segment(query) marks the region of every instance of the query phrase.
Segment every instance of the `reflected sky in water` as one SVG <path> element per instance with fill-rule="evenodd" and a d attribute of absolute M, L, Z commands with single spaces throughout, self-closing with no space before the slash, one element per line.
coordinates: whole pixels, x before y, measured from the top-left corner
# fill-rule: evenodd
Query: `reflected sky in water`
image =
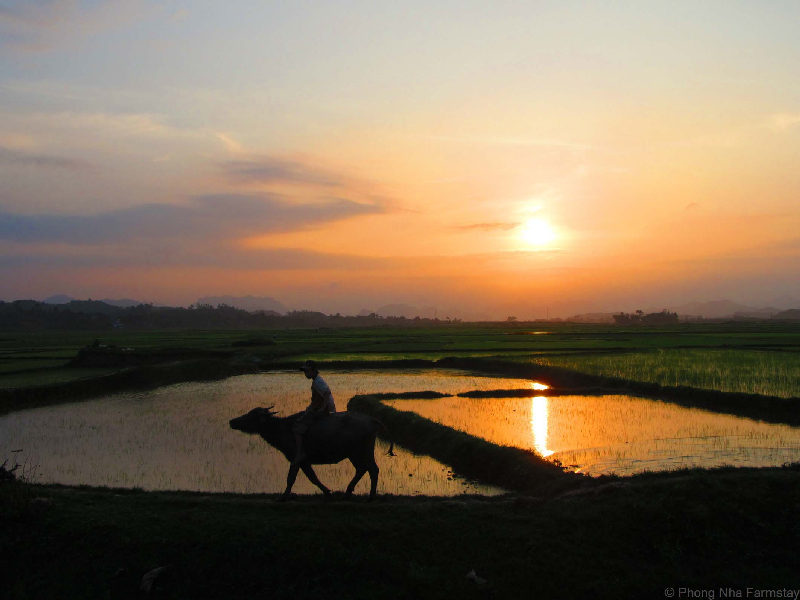
<path fill-rule="evenodd" d="M 400 410 L 413 411 L 427 418 L 499 444 L 533 450 L 550 460 L 558 461 L 572 470 L 593 475 L 614 473 L 622 475 L 687 467 L 742 466 L 778 466 L 788 462 L 800 461 L 800 428 L 751 420 L 647 399 L 617 395 L 603 396 L 564 396 L 524 398 L 446 398 L 434 400 L 394 400 L 386 402 Z"/>
<path fill-rule="evenodd" d="M 231 430 L 227 421 L 255 407 L 274 405 L 284 416 L 302 410 L 310 400 L 310 382 L 298 371 L 239 376 L 220 381 L 177 384 L 145 392 L 117 394 L 90 401 L 24 410 L 0 417 L 0 458 L 19 447 L 24 451 L 14 456 L 34 471 L 35 481 L 154 489 L 254 493 L 283 492 L 288 465 L 284 457 L 258 437 Z M 488 378 L 457 372 L 427 370 L 412 372 L 327 372 L 323 374 L 333 391 L 339 411 L 345 409 L 350 396 L 364 393 L 435 389 L 447 393 L 528 385 L 525 380 Z M 434 460 L 396 447 L 397 457 L 385 457 L 387 445 L 379 441 L 375 455 L 380 468 L 379 493 L 446 495 L 466 493 L 496 494 L 502 490 L 455 478 L 448 467 Z M 335 465 L 314 467 L 321 480 L 334 490 L 343 490 L 354 473 L 349 461 Z M 293 490 L 298 493 L 318 493 L 301 473 Z M 367 493 L 370 479 L 365 476 L 356 489 L 356 493 Z"/>
<path fill-rule="evenodd" d="M 217 492 L 269 493 L 282 492 L 289 463 L 260 438 L 229 429 L 228 420 L 258 406 L 274 405 L 284 416 L 299 411 L 308 404 L 310 383 L 301 373 L 292 371 L 241 376 L 215 382 L 177 384 L 146 392 L 117 394 L 90 401 L 20 411 L 0 417 L 0 458 L 19 448 L 24 451 L 14 456 L 41 482 Z M 576 471 L 591 474 L 613 473 L 624 474 L 697 466 L 770 466 L 800 460 L 800 428 L 771 424 L 629 396 L 538 396 L 530 398 L 445 398 L 434 400 L 391 400 L 386 403 L 500 444 L 533 450 Z M 477 376 L 457 371 L 425 370 L 410 372 L 373 371 L 324 373 L 341 411 L 354 394 L 432 390 L 452 394 L 476 390 L 511 389 L 544 390 L 547 386 L 528 380 Z M 398 457 L 385 457 L 387 445 L 379 441 L 375 454 L 381 470 L 378 492 L 398 494 L 457 495 L 463 493 L 497 494 L 503 490 L 457 478 L 444 463 L 396 447 Z M 322 481 L 334 490 L 343 490 L 354 472 L 349 462 L 315 468 Z M 295 485 L 296 493 L 318 493 L 302 474 Z M 369 484 L 366 476 L 355 490 L 366 494 Z"/>

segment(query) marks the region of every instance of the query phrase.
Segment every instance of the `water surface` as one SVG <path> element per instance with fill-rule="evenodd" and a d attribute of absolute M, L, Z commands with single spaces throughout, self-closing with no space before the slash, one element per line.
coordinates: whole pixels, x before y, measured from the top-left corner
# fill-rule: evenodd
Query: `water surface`
<path fill-rule="evenodd" d="M 258 437 L 229 429 L 228 421 L 257 406 L 274 405 L 284 416 L 304 409 L 310 398 L 310 382 L 298 371 L 239 376 L 216 382 L 194 382 L 167 386 L 148 392 L 116 394 L 90 401 L 23 410 L 0 417 L 0 461 L 13 449 L 24 449 L 16 458 L 34 472 L 36 481 L 51 483 L 101 485 L 117 487 L 139 487 L 150 490 L 190 490 L 216 492 L 270 493 L 283 491 L 288 464 L 284 457 Z M 333 390 L 338 410 L 345 410 L 348 398 L 360 393 L 435 389 L 445 393 L 528 385 L 526 380 L 471 376 L 460 371 L 428 370 L 409 372 L 380 371 L 334 372 L 322 374 Z M 495 494 L 502 490 L 456 478 L 445 464 L 395 447 L 398 457 L 385 457 L 387 445 L 379 441 L 375 455 L 380 469 L 379 493 L 445 495 L 468 493 Z M 335 490 L 343 490 L 355 472 L 348 461 L 335 465 L 314 466 L 321 481 Z M 317 492 L 301 472 L 293 490 L 299 493 Z M 367 493 L 370 477 L 364 476 L 355 493 Z"/>
<path fill-rule="evenodd" d="M 713 467 L 725 465 L 758 467 L 779 465 L 800 460 L 800 428 L 757 421 L 648 399 L 617 395 L 601 396 L 563 396 L 523 398 L 445 398 L 433 400 L 393 400 L 385 402 L 399 410 L 412 411 L 424 417 L 498 444 L 530 449 L 575 471 L 594 475 L 613 473 L 623 475 L 688 467 Z"/>

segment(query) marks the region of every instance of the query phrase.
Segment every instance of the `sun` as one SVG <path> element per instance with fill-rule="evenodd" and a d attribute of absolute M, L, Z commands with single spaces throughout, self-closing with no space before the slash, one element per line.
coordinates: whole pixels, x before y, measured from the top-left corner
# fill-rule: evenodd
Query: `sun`
<path fill-rule="evenodd" d="M 552 226 L 545 220 L 541 218 L 531 218 L 524 222 L 519 230 L 519 239 L 527 246 L 541 249 L 550 246 L 557 237 L 556 233 Z"/>

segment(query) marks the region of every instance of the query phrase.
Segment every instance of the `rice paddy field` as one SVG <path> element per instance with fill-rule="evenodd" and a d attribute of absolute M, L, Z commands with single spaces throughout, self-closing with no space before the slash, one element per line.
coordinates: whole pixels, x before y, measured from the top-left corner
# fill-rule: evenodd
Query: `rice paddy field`
<path fill-rule="evenodd" d="M 535 395 L 548 393 L 548 386 L 534 380 L 483 376 L 459 371 L 438 369 L 393 371 L 363 370 L 325 373 L 343 408 L 347 399 L 358 394 L 412 394 L 420 390 L 449 396 L 435 399 L 394 399 L 383 403 L 499 445 L 529 450 L 574 472 L 592 475 L 621 475 L 695 467 L 746 466 L 778 466 L 800 460 L 800 428 L 757 421 L 648 399 L 621 395 Z M 275 371 L 208 382 L 189 382 L 160 387 L 151 391 L 114 394 L 79 403 L 70 403 L 13 412 L 0 417 L 0 436 L 7 448 L 23 449 L 15 458 L 25 463 L 29 479 L 42 483 L 230 493 L 277 493 L 283 490 L 288 465 L 284 457 L 257 436 L 248 436 L 228 429 L 227 421 L 257 406 L 274 406 L 285 415 L 302 410 L 307 402 L 307 380 L 295 371 Z M 387 443 L 379 440 L 380 492 L 401 495 L 453 496 L 466 493 L 492 495 L 504 492 L 496 487 L 459 477 L 450 466 L 398 446 L 395 457 L 386 457 Z M 343 489 L 352 476 L 352 466 L 346 463 L 316 467 L 319 477 L 334 489 Z M 303 475 L 294 488 L 297 493 L 319 493 Z M 529 397 L 491 397 L 495 390 L 530 391 Z M 364 478 L 355 491 L 364 494 L 368 484 Z M 478 392 L 488 397 L 457 397 Z"/>
<path fill-rule="evenodd" d="M 735 392 L 786 397 L 800 397 L 800 351 L 751 350 L 741 349 L 660 349 L 653 351 L 612 354 L 583 354 L 571 356 L 557 356 L 537 357 L 532 360 L 536 364 L 561 367 L 591 374 L 628 380 L 655 383 L 665 386 L 684 386 L 728 392 Z"/>
<path fill-rule="evenodd" d="M 287 371 L 240 376 L 212 382 L 174 384 L 143 392 L 115 394 L 76 404 L 62 404 L 15 412 L 0 417 L 0 437 L 6 448 L 23 449 L 15 458 L 25 464 L 34 482 L 162 490 L 182 490 L 237 493 L 278 493 L 284 490 L 288 465 L 285 457 L 257 436 L 250 436 L 229 429 L 228 421 L 258 406 L 273 406 L 285 416 L 303 410 L 308 402 L 308 381 L 300 372 Z M 346 409 L 347 399 L 358 393 L 437 389 L 449 394 L 490 389 L 497 385 L 518 387 L 529 383 L 524 380 L 480 376 L 448 371 L 418 371 L 391 373 L 377 371 L 337 372 L 325 376 L 338 398 L 341 410 Z M 379 440 L 375 453 L 381 470 L 379 491 L 397 495 L 453 496 L 466 493 L 494 495 L 503 490 L 458 477 L 452 469 L 427 456 L 418 456 L 398 447 L 394 458 L 385 457 L 389 444 Z M 315 468 L 322 481 L 335 490 L 343 490 L 353 475 L 353 468 L 347 461 L 336 465 L 322 465 Z M 298 493 L 318 493 L 317 489 L 301 474 L 294 489 Z M 368 491 L 368 478 L 361 480 L 355 493 Z"/>
<path fill-rule="evenodd" d="M 654 329 L 552 323 L 452 324 L 429 327 L 255 331 L 133 331 L 4 333 L 0 338 L 0 459 L 23 462 L 23 481 L 0 481 L 0 557 L 5 567 L 4 598 L 139 598 L 143 575 L 165 566 L 154 595 L 165 598 L 528 598 L 656 598 L 724 590 L 740 593 L 800 590 L 798 428 L 791 405 L 799 398 L 800 323 L 705 323 Z M 378 409 L 391 412 L 398 457 L 384 457 L 385 441 L 378 444 L 379 497 L 370 505 L 361 497 L 325 500 L 299 475 L 294 502 L 276 503 L 288 464 L 260 439 L 227 428 L 227 420 L 255 406 L 274 404 L 287 415 L 307 403 L 308 383 L 293 367 L 309 357 L 318 360 L 342 410 L 353 395 L 394 394 L 394 399 L 372 396 Z M 88 345 L 135 349 L 143 364 L 87 366 L 72 361 Z M 738 402 L 782 403 L 769 423 L 740 416 L 725 403 L 728 392 L 749 393 Z M 689 390 L 680 405 L 619 390 L 638 381 Z M 567 387 L 592 375 L 620 380 L 613 390 L 558 390 L 563 372 Z M 317 469 L 322 482 L 340 491 L 353 472 L 348 465 Z M 689 400 L 701 393 L 721 395 L 700 410 Z M 474 464 L 477 481 L 460 476 L 455 464 Z M 417 393 L 427 389 L 449 397 L 421 399 Z M 550 477 L 548 485 L 533 485 L 541 472 Z M 478 390 L 484 397 L 456 396 Z"/>
<path fill-rule="evenodd" d="M 504 360 L 512 363 L 554 365 L 587 373 L 666 385 L 791 397 L 800 397 L 800 323 L 726 323 L 686 324 L 663 329 L 627 328 L 598 325 L 540 323 L 490 324 L 452 324 L 437 327 L 252 331 L 140 331 L 56 332 L 8 332 L 0 337 L 0 391 L 51 386 L 109 375 L 121 370 L 110 366 L 88 368 L 69 365 L 81 348 L 96 342 L 112 346 L 133 348 L 142 353 L 157 352 L 165 349 L 222 353 L 233 361 L 238 357 L 258 360 L 260 368 L 304 360 L 310 356 L 323 361 L 391 363 L 402 358 L 433 361 L 448 357 L 473 357 Z"/>
<path fill-rule="evenodd" d="M 542 396 L 527 398 L 481 398 L 397 399 L 384 402 L 398 410 L 407 411 L 497 444 L 531 450 L 550 461 L 558 462 L 570 471 L 592 475 L 629 475 L 651 471 L 656 472 L 700 467 L 707 468 L 727 466 L 771 467 L 800 461 L 800 428 L 786 425 L 774 424 L 642 398 L 619 395 L 578 396 L 574 395 Z"/>

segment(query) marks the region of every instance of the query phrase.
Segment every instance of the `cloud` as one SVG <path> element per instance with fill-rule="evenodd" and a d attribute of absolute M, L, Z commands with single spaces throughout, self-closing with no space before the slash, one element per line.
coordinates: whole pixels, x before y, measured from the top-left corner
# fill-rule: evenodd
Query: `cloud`
<path fill-rule="evenodd" d="M 240 143 L 231 136 L 221 132 L 217 132 L 215 135 L 223 144 L 228 152 L 235 154 L 241 154 L 244 152 L 244 148 L 241 143 Z"/>
<path fill-rule="evenodd" d="M 291 203 L 272 195 L 255 195 L 219 194 L 193 197 L 187 204 L 150 204 L 89 215 L 26 215 L 0 211 L 0 239 L 30 243 L 103 244 L 137 239 L 158 240 L 222 240 L 273 232 L 294 230 L 360 215 L 381 212 L 381 208 L 344 199 L 335 198 L 303 204 Z"/>
<path fill-rule="evenodd" d="M 55 168 L 73 170 L 80 170 L 89 167 L 89 163 L 83 160 L 43 154 L 37 154 L 25 153 L 13 150 L 0 146 L 0 165 L 6 164 L 42 167 L 47 168 Z"/>
<path fill-rule="evenodd" d="M 322 253 L 303 249 L 288 248 L 245 250 L 229 245 L 216 246 L 212 250 L 208 248 L 182 246 L 168 243 L 144 247 L 133 244 L 125 246 L 84 248 L 77 252 L 52 247 L 32 252 L 9 252 L 7 248 L 0 256 L 0 268 L 48 268 L 71 269 L 138 268 L 214 268 L 256 270 L 359 270 L 382 269 L 395 263 L 395 259 L 352 255 Z"/>
<path fill-rule="evenodd" d="M 125 0 L 110 0 L 88 3 L 75 0 L 4 0 L 0 6 L 0 47 L 32 52 L 48 50 L 62 43 L 85 38 L 102 31 L 131 22 L 142 15 L 145 10 L 152 10 L 142 3 Z"/>
<path fill-rule="evenodd" d="M 479 223 L 457 226 L 456 229 L 465 230 L 503 231 L 507 231 L 518 227 L 521 223 L 495 222 L 489 222 L 485 223 Z"/>
<path fill-rule="evenodd" d="M 299 184 L 328 186 L 330 187 L 343 185 L 344 181 L 341 176 L 320 168 L 302 162 L 271 157 L 262 157 L 257 159 L 228 161 L 220 165 L 227 179 L 235 183 L 246 184 L 293 183 Z"/>
<path fill-rule="evenodd" d="M 778 113 L 771 115 L 769 121 L 771 128 L 778 131 L 784 131 L 800 124 L 800 113 Z"/>
<path fill-rule="evenodd" d="M 52 23 L 56 19 L 64 17 L 66 13 L 74 10 L 76 2 L 68 0 L 6 0 L 0 6 L 0 20 L 4 21 L 34 25 L 44 25 Z"/>
<path fill-rule="evenodd" d="M 0 269 L 55 268 L 64 270 L 81 269 L 143 268 L 147 269 L 214 268 L 238 270 L 269 271 L 344 270 L 351 274 L 375 274 L 385 278 L 389 272 L 394 277 L 408 277 L 421 280 L 446 276 L 461 272 L 466 264 L 477 270 L 503 271 L 525 265 L 526 272 L 549 273 L 556 269 L 561 273 L 570 270 L 542 260 L 542 253 L 521 251 L 464 254 L 445 256 L 408 256 L 404 255 L 378 256 L 367 254 L 345 254 L 320 252 L 307 248 L 256 248 L 242 245 L 231 239 L 204 238 L 196 236 L 177 235 L 147 240 L 127 238 L 107 243 L 76 244 L 69 240 L 52 240 L 30 243 L 30 236 L 26 239 L 0 239 Z M 0 230 L 6 222 L 0 217 Z"/>
<path fill-rule="evenodd" d="M 593 145 L 581 142 L 577 142 L 552 138 L 525 138 L 490 136 L 453 136 L 433 135 L 426 138 L 438 141 L 459 143 L 498 146 L 523 146 L 561 148 L 579 151 L 586 151 L 594 149 Z"/>

